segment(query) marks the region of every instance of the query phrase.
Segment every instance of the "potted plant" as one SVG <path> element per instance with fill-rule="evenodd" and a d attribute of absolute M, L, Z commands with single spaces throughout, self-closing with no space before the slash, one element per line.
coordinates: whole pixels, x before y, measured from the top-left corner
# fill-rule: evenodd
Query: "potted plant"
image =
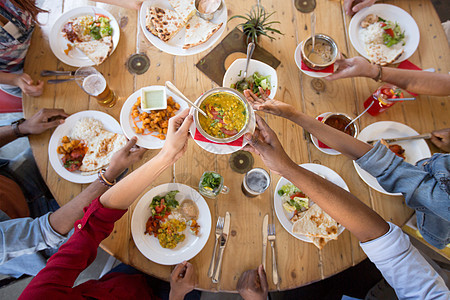
<path fill-rule="evenodd" d="M 252 42 L 257 44 L 259 35 L 263 35 L 266 36 L 272 40 L 276 39 L 268 34 L 283 34 L 278 30 L 273 28 L 272 25 L 281 22 L 277 21 L 269 21 L 270 17 L 276 12 L 269 13 L 258 3 L 258 5 L 253 6 L 251 10 L 245 15 L 235 15 L 228 20 L 231 20 L 237 18 L 243 19 L 245 21 L 235 27 L 241 27 L 244 33 L 247 37 L 247 43 Z"/>

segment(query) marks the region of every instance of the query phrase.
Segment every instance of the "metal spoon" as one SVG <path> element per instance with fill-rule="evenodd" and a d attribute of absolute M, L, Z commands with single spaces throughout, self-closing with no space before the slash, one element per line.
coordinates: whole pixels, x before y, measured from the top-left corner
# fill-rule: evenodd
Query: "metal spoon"
<path fill-rule="evenodd" d="M 314 52 L 315 42 L 315 33 L 316 17 L 315 12 L 312 12 L 311 17 L 311 28 L 312 44 L 312 48 L 310 54 Z"/>
<path fill-rule="evenodd" d="M 202 109 L 197 106 L 182 93 L 178 90 L 174 84 L 169 81 L 166 81 L 165 84 L 166 87 L 171 91 L 176 94 L 191 105 L 193 107 L 207 118 L 209 118 L 209 117 Z"/>
<path fill-rule="evenodd" d="M 360 114 L 355 118 L 344 128 L 344 133 L 346 129 L 357 120 L 370 109 L 370 108 L 375 102 L 376 101 L 372 101 L 372 103 Z"/>
<path fill-rule="evenodd" d="M 236 83 L 236 89 L 238 89 L 245 81 L 247 77 L 247 73 L 250 61 L 252 56 L 255 49 L 255 44 L 253 43 L 249 43 L 247 49 L 247 57 L 246 66 L 242 79 Z"/>

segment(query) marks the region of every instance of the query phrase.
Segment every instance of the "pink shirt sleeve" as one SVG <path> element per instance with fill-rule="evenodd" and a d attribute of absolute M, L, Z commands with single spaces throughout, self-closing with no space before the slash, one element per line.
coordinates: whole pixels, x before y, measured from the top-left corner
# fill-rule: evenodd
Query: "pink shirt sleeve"
<path fill-rule="evenodd" d="M 38 273 L 23 292 L 19 299 L 50 299 L 65 298 L 72 293 L 72 288 L 76 279 L 83 270 L 92 263 L 96 256 L 98 246 L 102 240 L 109 236 L 114 227 L 114 223 L 125 214 L 128 210 L 119 210 L 104 208 L 97 197 L 88 207 L 84 209 L 85 213 L 84 217 L 75 223 L 75 232 L 67 242 L 61 246 L 58 252 L 50 258 L 45 268 Z"/>

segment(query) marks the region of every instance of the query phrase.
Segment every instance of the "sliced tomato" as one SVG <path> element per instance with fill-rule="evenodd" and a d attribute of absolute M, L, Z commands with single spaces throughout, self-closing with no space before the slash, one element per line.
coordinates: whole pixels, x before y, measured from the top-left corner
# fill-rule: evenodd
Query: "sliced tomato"
<path fill-rule="evenodd" d="M 292 200 L 296 197 L 298 197 L 303 198 L 307 196 L 305 194 L 301 192 L 298 192 L 296 193 L 292 195 L 291 195 L 290 199 Z"/>
<path fill-rule="evenodd" d="M 222 127 L 223 128 L 220 128 L 223 133 L 229 136 L 232 136 L 238 133 L 237 130 L 233 129 L 234 130 L 228 130 Z"/>

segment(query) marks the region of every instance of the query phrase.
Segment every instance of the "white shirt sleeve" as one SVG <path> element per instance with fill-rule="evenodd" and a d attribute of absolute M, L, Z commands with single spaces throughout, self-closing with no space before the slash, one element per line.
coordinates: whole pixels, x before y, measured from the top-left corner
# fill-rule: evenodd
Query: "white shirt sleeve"
<path fill-rule="evenodd" d="M 386 280 L 394 289 L 399 299 L 450 299 L 450 293 L 443 279 L 429 264 L 411 243 L 408 236 L 397 226 L 388 222 L 390 226 L 390 230 L 384 235 L 374 240 L 360 244 L 363 250 L 369 258 L 377 267 L 381 272 Z"/>

